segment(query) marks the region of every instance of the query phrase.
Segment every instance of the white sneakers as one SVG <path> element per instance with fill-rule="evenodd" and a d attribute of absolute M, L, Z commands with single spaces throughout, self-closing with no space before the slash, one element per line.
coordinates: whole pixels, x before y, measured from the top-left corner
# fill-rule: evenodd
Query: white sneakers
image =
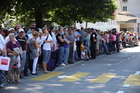
<path fill-rule="evenodd" d="M 60 65 L 64 66 L 66 64 L 63 63 Z"/>
<path fill-rule="evenodd" d="M 2 85 L 1 83 L 0 88 L 4 88 L 3 83 Z"/>

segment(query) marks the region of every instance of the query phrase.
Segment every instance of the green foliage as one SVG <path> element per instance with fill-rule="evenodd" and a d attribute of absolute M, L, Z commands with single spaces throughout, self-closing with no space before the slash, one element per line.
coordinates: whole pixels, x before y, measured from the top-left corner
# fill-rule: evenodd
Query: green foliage
<path fill-rule="evenodd" d="M 113 14 L 116 8 L 113 0 L 9 0 L 11 1 L 7 0 L 6 1 L 2 0 L 3 1 L 0 1 L 1 8 L 0 9 L 2 11 L 0 15 L 0 19 L 4 19 L 6 17 L 4 17 L 6 13 L 10 14 L 11 16 L 15 16 L 17 20 L 21 22 L 26 25 L 27 25 L 32 21 L 36 21 L 38 27 L 40 27 L 44 20 L 48 19 L 46 20 L 52 21 L 62 26 L 70 26 L 74 24 L 76 23 L 74 22 L 78 22 L 82 23 L 84 21 L 88 22 L 92 22 L 94 23 L 98 21 L 106 22 L 109 18 L 113 19 Z"/>

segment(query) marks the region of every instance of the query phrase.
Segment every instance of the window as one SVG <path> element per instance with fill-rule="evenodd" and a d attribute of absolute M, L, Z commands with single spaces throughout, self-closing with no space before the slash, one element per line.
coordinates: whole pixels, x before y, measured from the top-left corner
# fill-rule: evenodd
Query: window
<path fill-rule="evenodd" d="M 129 1 L 127 0 L 122 0 L 123 3 L 127 3 Z"/>
<path fill-rule="evenodd" d="M 127 6 L 123 6 L 123 11 L 127 11 Z"/>

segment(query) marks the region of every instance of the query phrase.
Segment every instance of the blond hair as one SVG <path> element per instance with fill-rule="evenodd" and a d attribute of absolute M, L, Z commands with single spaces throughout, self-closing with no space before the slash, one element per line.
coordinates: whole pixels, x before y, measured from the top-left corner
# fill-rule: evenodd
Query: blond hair
<path fill-rule="evenodd" d="M 33 36 L 39 36 L 40 35 L 36 30 L 33 34 Z"/>

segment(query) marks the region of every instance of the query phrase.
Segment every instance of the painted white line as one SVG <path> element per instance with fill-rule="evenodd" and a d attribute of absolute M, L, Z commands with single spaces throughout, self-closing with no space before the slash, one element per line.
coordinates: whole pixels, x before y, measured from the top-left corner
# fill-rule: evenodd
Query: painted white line
<path fill-rule="evenodd" d="M 138 71 L 134 74 L 137 75 L 139 75 L 140 73 L 140 71 Z"/>
<path fill-rule="evenodd" d="M 120 64 L 126 60 L 123 60 L 115 64 L 116 65 Z"/>
<path fill-rule="evenodd" d="M 124 91 L 119 91 L 116 93 L 124 93 Z"/>
<path fill-rule="evenodd" d="M 122 87 L 129 87 L 130 85 L 131 84 L 126 84 Z"/>

